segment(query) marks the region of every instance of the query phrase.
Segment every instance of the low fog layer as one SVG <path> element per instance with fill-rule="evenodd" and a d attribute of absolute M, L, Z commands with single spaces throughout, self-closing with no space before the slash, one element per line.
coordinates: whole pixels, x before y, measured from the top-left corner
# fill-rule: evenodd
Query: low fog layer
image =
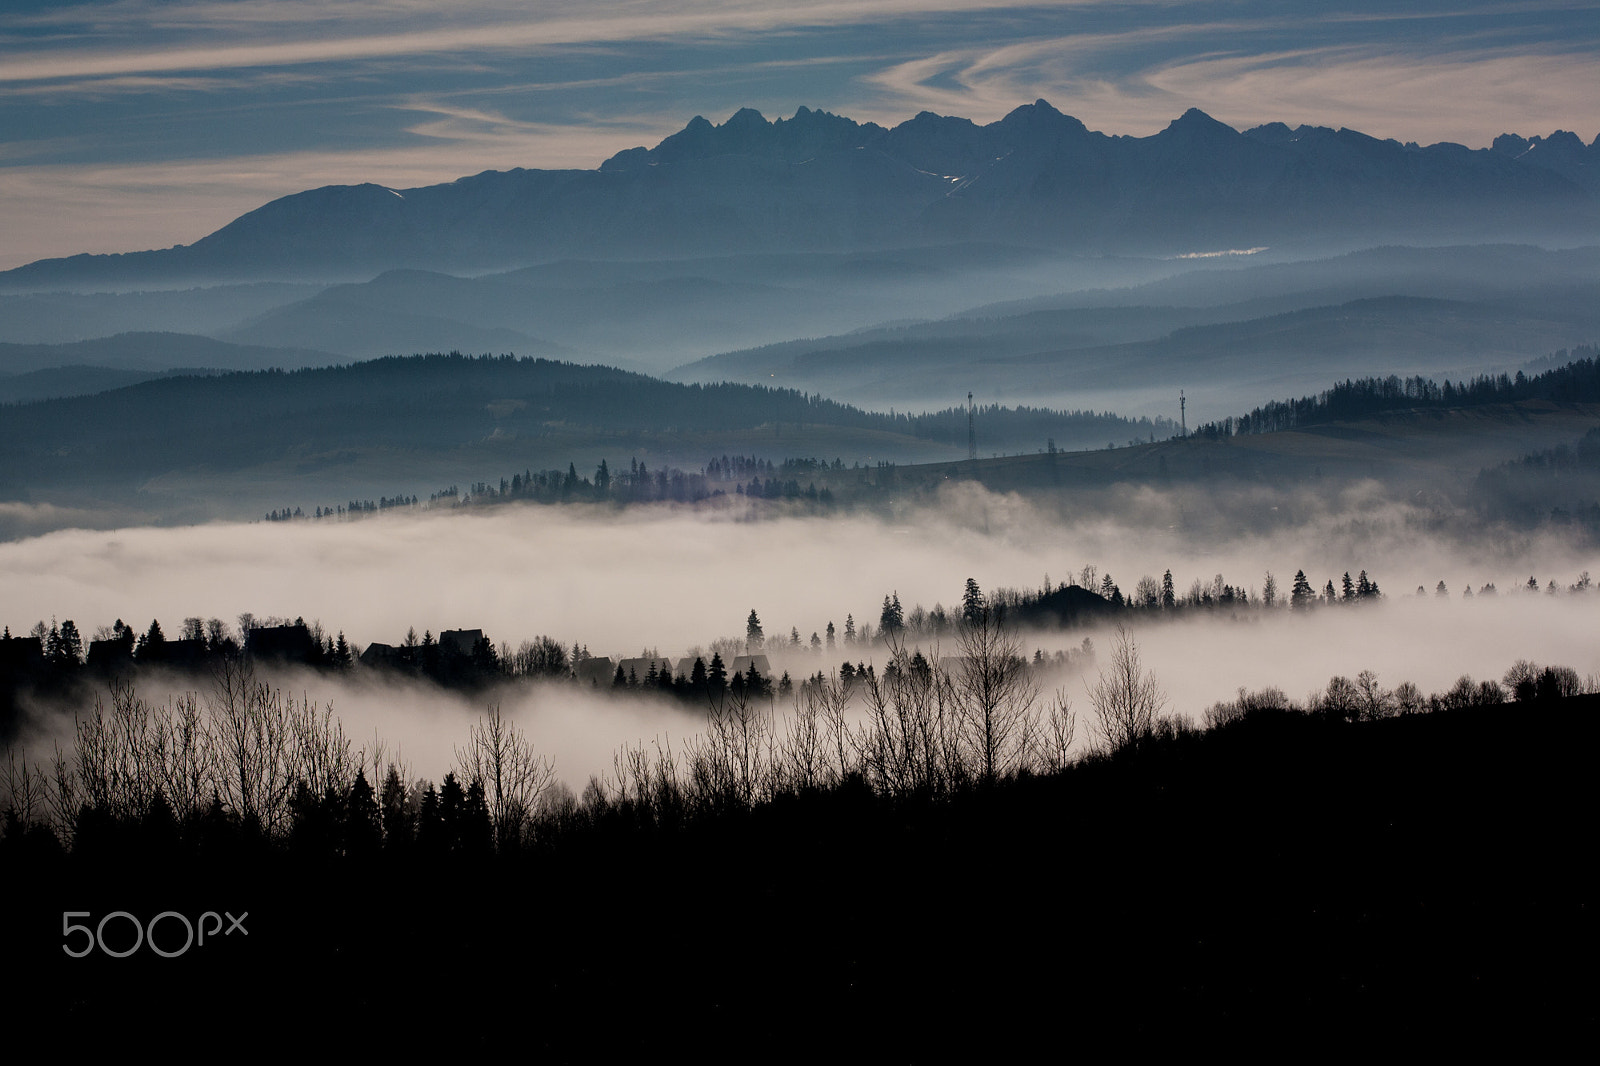
<path fill-rule="evenodd" d="M 514 507 L 476 515 L 396 515 L 342 523 L 270 523 L 62 532 L 0 545 L 1 620 L 19 634 L 40 619 L 74 619 L 86 636 L 119 617 L 141 632 L 154 616 L 171 635 L 187 615 L 233 619 L 242 611 L 316 620 L 355 643 L 400 643 L 408 629 L 478 628 L 510 646 L 542 634 L 616 658 L 651 649 L 674 658 L 723 637 L 743 638 L 747 614 L 756 609 L 770 641 L 844 627 L 846 615 L 876 628 L 884 595 L 896 592 L 905 607 L 958 606 L 966 577 L 988 591 L 1076 579 L 1088 564 L 1129 592 L 1141 576 L 1171 571 L 1179 593 L 1218 574 L 1257 595 L 1268 570 L 1285 596 L 1297 568 L 1316 586 L 1365 569 L 1386 593 L 1383 604 L 1318 609 L 1306 617 L 1218 611 L 1163 625 L 1133 615 L 1139 640 L 1175 711 L 1194 716 L 1240 687 L 1279 686 L 1297 700 L 1335 675 L 1373 669 L 1387 687 L 1409 679 L 1427 691 L 1443 689 L 1463 673 L 1495 679 L 1518 657 L 1600 673 L 1600 643 L 1594 638 L 1600 596 L 1532 596 L 1523 591 L 1529 575 L 1566 587 L 1584 570 L 1600 573 L 1600 555 L 1548 539 L 1465 546 L 1422 534 L 1406 510 L 1348 495 L 1324 501 L 1340 518 L 1317 518 L 1251 538 L 1212 543 L 1184 539 L 1169 527 L 1053 517 L 1022 500 L 967 485 L 946 494 L 939 505 L 884 520 L 863 516 L 827 519 L 702 513 L 665 507 L 602 512 L 576 507 Z M 474 697 L 396 683 L 357 684 L 308 672 L 282 680 L 287 688 L 333 705 L 359 747 L 376 731 L 401 749 L 418 774 L 438 777 L 482 704 L 500 702 L 556 760 L 561 777 L 575 785 L 610 767 L 611 752 L 622 742 L 687 733 L 696 719 L 669 702 L 631 700 L 623 705 L 567 686 L 517 687 Z M 800 675 L 849 659 L 884 660 L 882 648 L 856 648 L 818 657 L 774 655 L 774 668 Z M 1087 635 L 1103 648 L 1104 632 L 1077 630 L 1028 636 L 1028 650 L 1074 647 Z M 1081 710 L 1082 682 L 1061 679 Z M 1500 595 L 1461 597 L 1493 582 Z"/>
<path fill-rule="evenodd" d="M 398 643 L 408 629 L 482 628 L 493 639 L 514 644 L 544 633 L 615 656 L 658 646 L 665 655 L 743 631 L 747 613 L 755 608 L 771 636 L 799 626 L 804 638 L 849 614 L 875 625 L 883 596 L 895 591 L 906 606 L 957 603 L 968 576 L 987 589 L 1055 584 L 1092 565 L 1130 592 L 1139 577 L 1171 569 L 1179 590 L 1220 573 L 1232 584 L 1258 589 L 1269 570 L 1284 589 L 1298 568 L 1316 584 L 1364 569 L 1392 596 L 1444 580 L 1450 589 L 1493 582 L 1502 590 L 1534 576 L 1569 583 L 1585 568 L 1600 574 L 1600 558 L 1552 538 L 1465 545 L 1422 533 L 1412 512 L 1355 489 L 1319 496 L 1315 490 L 1282 498 L 1303 521 L 1265 533 L 1214 541 L 1194 539 L 1168 523 L 1184 511 L 1153 489 L 1132 490 L 1122 509 L 1128 520 L 1047 512 L 1021 498 L 962 483 L 946 489 L 937 507 L 908 509 L 887 520 L 864 515 L 789 518 L 772 509 L 507 507 L 483 513 L 396 514 L 345 522 L 217 524 L 171 529 L 66 530 L 0 545 L 4 622 L 18 633 L 43 617 L 73 618 L 85 634 L 119 617 L 141 631 L 153 616 L 172 629 L 185 617 L 302 616 L 358 643 Z"/>

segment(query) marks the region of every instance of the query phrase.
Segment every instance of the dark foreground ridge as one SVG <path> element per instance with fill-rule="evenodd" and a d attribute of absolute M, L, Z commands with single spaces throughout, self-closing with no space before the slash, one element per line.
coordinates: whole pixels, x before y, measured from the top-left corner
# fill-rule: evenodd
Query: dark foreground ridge
<path fill-rule="evenodd" d="M 538 844 L 511 854 L 425 851 L 334 856 L 311 847 L 277 850 L 224 830 L 198 850 L 153 826 L 137 840 L 83 838 L 70 856 L 12 835 L 2 851 L 16 1018 L 70 1040 L 139 1038 L 163 1049 L 207 1036 L 277 1046 L 281 1033 L 317 1030 L 320 1047 L 498 1049 L 563 1060 L 688 1053 L 698 1058 L 919 1061 L 1205 1038 L 1308 1048 L 1397 1034 L 1433 1044 L 1513 1032 L 1528 1043 L 1594 1031 L 1595 1005 L 1579 972 L 1594 951 L 1593 882 L 1586 870 L 1597 810 L 1593 769 L 1600 697 L 1583 696 L 1352 723 L 1327 715 L 1258 709 L 1204 732 L 1169 730 L 1114 757 L 1092 757 L 1053 775 L 1016 778 L 937 799 L 876 796 L 858 781 L 789 794 L 747 809 L 664 818 L 654 804 L 585 796 Z M 147 920 L 162 911 L 247 913 L 246 929 L 168 960 L 143 949 L 123 959 L 66 956 L 62 922 L 96 923 L 115 910 Z M 103 927 L 113 947 L 133 940 L 124 917 Z M 184 931 L 170 918 L 161 943 L 175 951 Z"/>

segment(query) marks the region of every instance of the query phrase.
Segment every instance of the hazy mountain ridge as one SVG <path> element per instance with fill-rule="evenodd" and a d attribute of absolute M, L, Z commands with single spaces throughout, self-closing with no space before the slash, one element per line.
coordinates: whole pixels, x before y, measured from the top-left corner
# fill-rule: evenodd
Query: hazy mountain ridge
<path fill-rule="evenodd" d="M 666 376 L 680 381 L 757 381 L 873 402 L 908 402 L 912 396 L 956 395 L 978 384 L 985 397 L 1031 396 L 1057 403 L 1082 391 L 1206 386 L 1240 395 L 1262 383 L 1295 388 L 1342 375 L 1391 372 L 1455 375 L 1520 364 L 1547 351 L 1600 337 L 1600 282 L 1471 300 L 1388 294 L 1308 307 L 1292 299 L 1265 299 L 1213 307 L 1133 306 L 1037 310 L 989 319 L 960 316 L 938 322 L 786 343 L 719 355 L 677 368 Z"/>
<path fill-rule="evenodd" d="M 163 372 L 186 367 L 225 370 L 291 369 L 326 365 L 339 361 L 335 354 L 310 348 L 272 347 L 232 343 L 201 336 L 162 331 L 158 332 L 128 332 L 90 340 L 50 344 L 24 344 L 0 343 L 0 374 L 14 375 L 68 367 L 95 368 L 123 371 Z"/>
<path fill-rule="evenodd" d="M 159 371 L 137 370 L 78 365 L 65 365 L 0 376 L 0 404 L 30 403 L 45 400 L 95 394 L 141 383 L 158 377 L 196 375 L 223 372 L 204 368 L 177 368 Z"/>
<path fill-rule="evenodd" d="M 987 125 L 925 113 L 889 129 L 803 108 L 776 123 L 747 108 L 717 126 L 699 117 L 652 149 L 629 148 L 592 170 L 486 172 L 436 186 L 397 190 L 371 184 L 323 187 L 274 200 L 189 246 L 119 255 L 44 260 L 0 274 L 0 286 L 17 289 L 118 281 L 268 277 L 357 277 L 396 267 L 470 271 L 504 269 L 568 256 L 661 257 L 777 250 L 839 251 L 985 240 L 1059 249 L 1169 251 L 1326 239 L 1542 236 L 1588 239 L 1600 232 L 1600 204 L 1593 175 L 1600 148 L 1557 133 L 1539 140 L 1503 140 L 1499 149 L 1407 145 L 1346 130 L 1268 125 L 1240 133 L 1193 108 L 1157 134 L 1144 138 L 1099 134 L 1040 100 Z"/>

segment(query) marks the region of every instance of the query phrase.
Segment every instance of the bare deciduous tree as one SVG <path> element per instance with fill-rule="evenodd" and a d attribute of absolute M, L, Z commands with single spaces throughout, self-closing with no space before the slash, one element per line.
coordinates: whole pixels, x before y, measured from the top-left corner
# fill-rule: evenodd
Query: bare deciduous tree
<path fill-rule="evenodd" d="M 225 805 L 247 824 L 273 836 L 285 828 L 290 817 L 289 801 L 298 782 L 305 782 L 313 795 L 348 792 L 358 768 L 350 743 L 332 709 L 303 698 L 298 702 L 256 679 L 249 665 L 228 659 L 217 670 L 214 689 L 207 702 L 215 764 L 215 784 Z"/>
<path fill-rule="evenodd" d="M 1113 753 L 1134 747 L 1149 737 L 1166 699 L 1154 675 L 1143 667 L 1138 647 L 1129 630 L 1119 625 L 1113 638 L 1110 660 L 1093 687 L 1088 689 L 1088 699 L 1095 713 L 1093 728 L 1097 741 Z"/>
<path fill-rule="evenodd" d="M 1024 656 L 1020 637 L 1004 626 L 992 609 L 985 604 L 957 637 L 962 662 L 955 678 L 958 714 L 970 762 L 978 778 L 987 784 L 1018 770 L 1028 757 L 1030 745 L 1036 734 L 1038 686 Z"/>
<path fill-rule="evenodd" d="M 1076 733 L 1076 715 L 1065 689 L 1058 689 L 1047 713 L 1038 745 L 1040 768 L 1048 772 L 1058 772 L 1066 768 L 1069 762 L 1069 752 Z"/>
<path fill-rule="evenodd" d="M 498 705 L 490 705 L 487 714 L 472 726 L 466 747 L 456 749 L 458 776 L 465 781 L 482 783 L 497 844 L 501 848 L 515 846 L 522 841 L 523 832 L 541 797 L 555 779 L 555 765 L 546 757 L 538 754 L 524 732 L 503 716 Z"/>

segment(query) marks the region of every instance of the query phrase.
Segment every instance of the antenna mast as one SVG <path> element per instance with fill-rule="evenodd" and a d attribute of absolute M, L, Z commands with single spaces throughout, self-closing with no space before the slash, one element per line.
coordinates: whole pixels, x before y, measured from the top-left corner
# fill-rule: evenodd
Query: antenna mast
<path fill-rule="evenodd" d="M 1186 413 L 1186 399 L 1182 390 L 1180 388 L 1180 413 L 1183 437 L 1187 438 Z"/>
<path fill-rule="evenodd" d="M 968 399 L 968 448 L 970 461 L 975 461 L 977 457 L 974 416 L 973 395 L 969 390 Z"/>

